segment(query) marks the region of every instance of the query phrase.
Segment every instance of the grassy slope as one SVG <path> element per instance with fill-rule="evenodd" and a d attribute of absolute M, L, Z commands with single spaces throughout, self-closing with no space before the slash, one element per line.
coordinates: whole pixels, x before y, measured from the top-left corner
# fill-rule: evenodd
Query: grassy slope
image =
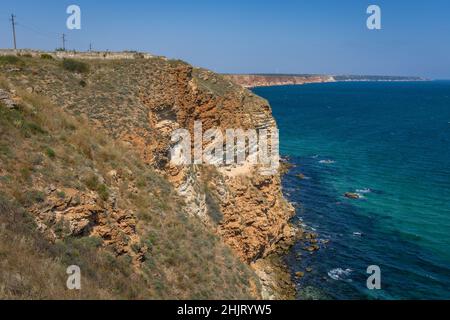
<path fill-rule="evenodd" d="M 0 88 L 14 89 L 23 101 L 17 111 L 0 106 L 0 298 L 51 299 L 61 298 L 116 299 L 165 299 L 169 298 L 206 299 L 228 299 L 251 298 L 254 276 L 248 267 L 236 259 L 227 247 L 195 218 L 187 217 L 183 212 L 182 203 L 168 183 L 154 171 L 143 164 L 137 155 L 99 130 L 91 128 L 86 119 L 69 115 L 43 97 L 20 90 L 4 77 L 0 79 Z M 94 188 L 103 198 L 108 197 L 111 186 L 107 173 L 112 170 L 120 171 L 124 178 L 118 197 L 119 208 L 133 210 L 138 219 L 137 229 L 143 245 L 150 247 L 145 259 L 139 270 L 134 270 L 127 255 L 116 257 L 108 248 L 104 248 L 100 239 L 85 237 L 71 237 L 52 243 L 45 241 L 37 231 L 33 218 L 27 210 L 32 204 L 44 201 L 46 196 L 43 186 L 53 185 L 73 188 L 83 191 L 92 188 L 89 177 L 99 174 L 104 180 L 100 188 Z M 66 267 L 73 264 L 79 265 L 82 270 L 82 290 L 77 293 L 66 290 Z M 12 61 L 0 61 L 4 68 L 27 64 L 28 57 Z M 137 192 L 130 192 L 128 184 L 137 185 Z M 34 58 L 32 64 L 41 63 Z M 42 60 L 43 63 L 56 63 Z"/>

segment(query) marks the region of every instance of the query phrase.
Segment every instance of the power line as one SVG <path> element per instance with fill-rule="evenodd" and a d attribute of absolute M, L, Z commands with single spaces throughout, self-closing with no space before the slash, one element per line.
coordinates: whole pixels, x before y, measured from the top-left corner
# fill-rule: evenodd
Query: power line
<path fill-rule="evenodd" d="M 55 41 L 56 47 L 58 47 L 59 40 L 58 39 L 60 38 L 60 34 L 55 32 L 49 32 L 42 30 L 39 28 L 33 25 L 27 24 L 22 23 L 21 21 L 17 21 L 17 18 L 16 20 L 16 26 L 17 26 L 32 32 L 42 37 Z"/>
<path fill-rule="evenodd" d="M 39 30 L 38 29 L 38 28 L 23 24 L 23 23 L 19 21 L 20 22 L 16 22 L 16 26 L 22 27 L 35 33 L 45 37 L 53 39 L 60 35 L 57 33 L 51 33 Z"/>
<path fill-rule="evenodd" d="M 63 44 L 62 48 L 65 52 L 66 48 L 66 44 L 67 40 L 66 41 L 66 36 L 63 32 L 62 37 L 62 44 Z"/>
<path fill-rule="evenodd" d="M 12 29 L 13 33 L 14 45 L 14 50 L 18 49 L 17 48 L 16 35 L 16 31 L 15 27 L 16 25 L 15 19 L 15 15 L 13 14 L 11 14 Z"/>
<path fill-rule="evenodd" d="M 12 14 L 10 20 L 12 24 L 14 44 L 14 49 L 17 49 L 16 27 L 24 28 L 36 34 L 49 39 L 53 39 L 58 41 L 58 42 L 62 40 L 62 48 L 60 49 L 66 50 L 68 41 L 65 33 L 61 35 L 60 33 L 52 32 L 45 31 L 38 27 L 32 25 L 28 23 L 26 24 L 22 23 L 20 19 L 18 22 L 16 15 Z M 89 51 L 93 51 L 93 46 L 92 41 L 89 45 Z M 60 40 L 56 40 L 59 38 Z"/>

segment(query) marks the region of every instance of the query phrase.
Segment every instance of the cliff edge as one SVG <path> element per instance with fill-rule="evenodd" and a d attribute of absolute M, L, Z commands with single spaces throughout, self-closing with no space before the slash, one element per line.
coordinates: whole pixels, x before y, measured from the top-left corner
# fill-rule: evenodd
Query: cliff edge
<path fill-rule="evenodd" d="M 335 82 L 334 76 L 322 75 L 283 75 L 271 74 L 267 75 L 261 74 L 248 75 L 240 74 L 228 74 L 230 75 L 225 75 L 225 77 L 246 88 L 261 87 L 271 86 L 294 85 L 301 85 L 310 83 L 314 83 Z"/>
<path fill-rule="evenodd" d="M 294 297 L 288 273 L 266 261 L 293 239 L 295 231 L 289 222 L 295 211 L 282 195 L 280 173 L 268 176 L 260 174 L 257 166 L 175 166 L 170 163 L 171 135 L 174 130 L 185 128 L 192 131 L 195 122 L 201 122 L 203 133 L 212 128 L 227 129 L 264 129 L 276 126 L 268 102 L 225 77 L 203 69 L 195 68 L 184 62 L 137 54 L 124 57 L 107 55 L 94 57 L 76 53 L 70 57 L 77 60 L 69 60 L 54 54 L 33 52 L 16 58 L 5 56 L 0 64 L 5 90 L 13 96 L 19 92 L 29 100 L 34 96 L 44 97 L 51 104 L 73 116 L 85 119 L 91 128 L 96 128 L 135 153 L 141 162 L 170 185 L 175 192 L 164 200 L 171 208 L 173 203 L 182 202 L 176 208 L 214 234 L 219 236 L 239 260 L 251 266 L 259 277 L 259 284 L 250 285 L 254 297 L 284 299 Z M 66 188 L 44 184 L 39 188 L 48 195 L 44 203 L 54 209 L 43 212 L 42 206 L 32 204 L 27 208 L 44 233 L 54 242 L 59 238 L 54 225 L 43 223 L 48 220 L 69 222 L 70 235 L 85 235 L 102 239 L 106 246 L 113 245 L 116 254 L 130 256 L 136 268 L 146 259 L 148 247 L 135 245 L 142 242 L 142 235 L 136 225 L 146 224 L 135 215 L 119 206 L 122 196 L 121 186 L 128 174 L 120 168 L 111 167 L 107 173 L 95 172 L 90 189 L 96 193 L 86 193 L 74 187 Z M 113 198 L 102 199 L 102 185 L 111 185 L 118 189 Z M 92 161 L 98 163 L 97 152 L 87 152 Z M 155 191 L 149 192 L 149 198 L 154 197 Z M 123 232 L 127 241 L 121 240 Z"/>

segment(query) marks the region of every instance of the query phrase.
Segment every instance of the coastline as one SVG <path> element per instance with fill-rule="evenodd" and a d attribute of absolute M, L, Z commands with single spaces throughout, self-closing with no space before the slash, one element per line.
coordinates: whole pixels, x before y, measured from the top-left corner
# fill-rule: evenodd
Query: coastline
<path fill-rule="evenodd" d="M 276 244 L 273 252 L 251 264 L 261 282 L 262 288 L 261 292 L 263 300 L 297 300 L 299 293 L 297 287 L 296 280 L 302 279 L 307 273 L 311 272 L 310 268 L 294 268 L 288 263 L 288 259 L 291 249 L 296 245 L 300 245 L 307 252 L 311 255 L 315 253 L 321 249 L 321 245 L 326 243 L 319 241 L 319 234 L 313 231 L 297 219 L 297 206 L 290 202 L 284 190 L 282 190 L 284 199 L 290 203 L 295 209 L 295 215 L 291 217 L 288 224 L 292 232 L 292 237 L 283 240 Z M 295 168 L 295 164 L 291 162 L 288 156 L 283 156 L 281 162 L 280 174 L 282 178 Z M 296 255 L 296 261 L 302 261 L 302 255 Z M 298 180 L 303 178 L 299 175 Z"/>
<path fill-rule="evenodd" d="M 410 96 L 413 92 L 434 94 L 438 98 L 433 110 L 438 114 L 448 99 L 448 84 L 432 81 L 421 83 L 345 83 L 333 85 L 277 88 L 256 90 L 254 92 L 270 101 L 278 124 L 284 130 L 282 154 L 289 157 L 289 162 L 297 166 L 284 176 L 283 194 L 297 208 L 298 220 L 305 224 L 305 229 L 317 232 L 320 249 L 317 253 L 311 255 L 302 243 L 295 245 L 288 256 L 287 262 L 297 286 L 299 299 L 313 298 L 323 292 L 324 299 L 395 299 L 404 297 L 417 298 L 447 296 L 442 290 L 448 281 L 439 270 L 445 263 L 447 256 L 439 240 L 433 240 L 434 230 L 425 228 L 418 230 L 414 238 L 400 225 L 394 223 L 405 214 L 395 196 L 413 195 L 424 202 L 447 197 L 440 188 L 435 188 L 430 195 L 414 193 L 418 187 L 400 186 L 396 180 L 369 177 L 396 177 L 395 169 L 402 165 L 403 156 L 395 154 L 393 158 L 395 166 L 380 159 L 378 167 L 366 162 L 364 150 L 369 146 L 376 146 L 372 152 L 379 154 L 395 145 L 406 153 L 415 149 L 408 139 L 411 125 L 408 121 L 402 121 L 399 125 L 385 113 L 393 109 L 397 119 L 404 119 L 402 113 L 412 105 L 411 115 L 422 120 L 429 112 L 421 108 L 426 98 L 416 101 Z M 385 291 L 367 291 L 365 287 L 367 265 L 381 265 L 386 274 L 394 271 L 396 262 L 406 266 L 418 266 L 415 257 L 419 253 L 428 263 L 428 267 L 418 274 L 406 269 L 404 277 L 395 274 L 392 279 L 398 284 Z M 320 126 L 335 128 L 329 132 L 331 140 L 341 141 L 358 117 L 366 107 L 371 109 L 375 117 L 367 119 L 368 125 L 355 131 L 355 141 L 350 145 L 343 143 L 337 146 L 323 137 L 319 141 L 314 134 L 320 135 Z M 436 169 L 447 161 L 446 154 L 440 159 L 438 150 L 433 143 L 430 154 L 425 158 L 431 163 L 429 168 L 436 180 L 444 177 Z M 429 118 L 426 123 L 429 130 L 448 130 L 448 111 L 444 111 L 443 117 Z M 355 92 L 364 90 L 367 104 L 363 104 L 344 93 Z M 314 269 L 299 279 L 295 279 L 295 273 L 307 268 Z M 361 193 L 360 199 L 348 199 L 344 196 L 348 192 Z M 391 245 L 393 239 L 399 239 L 390 253 L 379 248 Z M 437 205 L 427 211 L 445 214 L 445 209 Z M 426 274 L 431 274 L 438 280 L 434 283 L 426 282 Z M 384 135 L 376 125 L 381 119 L 385 119 L 383 127 Z M 390 209 L 389 214 L 380 211 L 380 202 Z M 420 293 L 415 291 L 413 286 L 422 286 L 427 290 Z M 393 97 L 393 101 L 386 99 L 381 104 L 378 97 Z M 335 117 L 336 113 L 342 114 L 343 119 L 337 123 Z M 327 97 L 316 103 L 318 93 Z M 422 222 L 423 216 L 415 215 L 411 218 Z M 300 142 L 296 132 L 307 138 Z M 400 181 L 407 182 L 409 177 L 399 176 Z M 417 167 L 413 164 L 405 167 L 415 171 Z M 389 138 L 389 132 L 397 133 L 394 138 Z M 402 292 L 404 286 L 410 289 L 408 293 Z M 317 126 L 309 125 L 312 121 L 317 121 Z M 384 142 L 378 145 L 380 134 Z M 387 226 L 385 221 L 392 221 L 392 226 Z M 432 250 L 443 254 L 438 257 Z M 429 221 L 436 224 L 436 220 Z"/>
<path fill-rule="evenodd" d="M 124 136 L 122 126 L 111 126 L 112 116 L 104 117 L 104 111 L 91 106 L 101 107 L 105 103 L 103 99 L 90 104 L 85 98 L 91 88 L 105 84 L 109 79 L 99 80 L 89 73 L 82 75 L 90 86 L 79 90 L 72 88 L 69 80 L 56 85 L 51 80 L 62 73 L 70 80 L 79 81 L 78 76 L 62 70 L 58 59 L 43 62 L 42 57 L 19 56 L 20 68 L 3 67 L 8 78 L 14 86 L 28 92 L 52 98 L 53 103 L 70 112 L 76 107 L 93 119 L 102 116 L 98 124 L 103 126 L 136 151 L 146 165 L 155 166 L 165 163 L 164 152 L 170 144 L 170 137 L 167 133 L 182 123 L 190 124 L 199 118 L 206 124 L 205 129 L 213 127 L 218 120 L 222 128 L 241 126 L 245 128 L 280 126 L 267 101 L 218 74 L 204 69 L 195 68 L 183 62 L 167 60 L 155 57 L 144 58 L 137 55 L 132 57 L 123 58 L 118 57 L 113 66 L 105 61 L 104 57 L 98 60 L 85 58 L 95 71 L 100 69 L 113 75 L 117 66 L 126 74 L 131 70 L 144 70 L 149 76 L 139 74 L 137 78 L 141 83 L 127 96 L 133 103 L 128 105 L 131 115 L 138 110 L 135 106 L 140 106 L 149 111 L 149 123 L 136 115 L 130 125 L 134 130 Z M 196 216 L 234 251 L 234 256 L 253 268 L 262 285 L 262 291 L 253 293 L 267 299 L 293 299 L 296 294 L 294 287 L 295 280 L 303 278 L 308 270 L 290 270 L 285 260 L 288 250 L 298 242 L 308 255 L 320 250 L 322 242 L 315 233 L 294 223 L 295 212 L 293 204 L 289 202 L 289 195 L 282 187 L 282 175 L 290 169 L 288 159 L 277 174 L 270 178 L 262 177 L 255 171 L 246 171 L 237 175 L 231 171 L 223 171 L 206 168 L 198 171 L 193 181 L 191 170 L 162 166 L 158 167 L 186 203 L 186 212 Z M 79 105 L 75 106 L 60 98 L 61 86 L 68 96 L 79 101 Z M 397 82 L 409 80 L 342 80 L 338 82 Z M 159 136 L 156 144 L 150 140 L 149 124 Z M 122 108 L 113 97 L 105 97 L 113 107 Z M 290 85 L 276 80 L 266 87 Z M 144 95 L 135 95 L 139 88 L 150 88 Z M 223 215 L 218 223 L 214 218 L 217 209 Z M 183 105 L 171 105 L 175 96 Z M 27 83 L 33 83 L 26 87 L 20 80 L 27 76 Z M 151 154 L 146 151 L 147 146 L 155 147 Z M 174 91 L 169 93 L 164 89 L 170 86 Z M 151 73 L 155 69 L 162 71 L 157 75 Z M 154 99 L 154 92 L 162 94 Z M 78 54 L 76 58 L 83 59 L 83 54 Z M 32 73 L 28 72 L 31 65 L 34 69 Z M 115 83 L 111 83 L 111 89 L 115 89 Z M 47 73 L 42 77 L 44 66 Z M 312 81 L 308 83 L 324 83 L 319 81 Z M 148 85 L 145 81 L 149 81 L 153 86 Z"/>
<path fill-rule="evenodd" d="M 267 101 L 218 74 L 205 69 L 196 68 L 184 62 L 133 53 L 96 54 L 68 52 L 61 56 L 54 52 L 34 51 L 22 51 L 13 58 L 5 58 L 6 63 L 1 65 L 10 87 L 49 98 L 51 103 L 67 112 L 83 114 L 109 135 L 124 143 L 138 155 L 143 164 L 157 171 L 174 190 L 173 198 L 182 202 L 184 211 L 217 236 L 231 249 L 233 258 L 246 264 L 249 270 L 252 263 L 268 258 L 254 265 L 253 270 L 258 273 L 264 272 L 271 277 L 263 277 L 261 281 L 269 289 L 262 293 L 252 290 L 255 298 L 291 299 L 295 294 L 286 269 L 278 268 L 278 262 L 271 266 L 272 257 L 287 248 L 295 237 L 295 229 L 289 222 L 294 214 L 294 209 L 282 194 L 280 172 L 270 177 L 259 174 L 258 168 L 242 170 L 237 174 L 231 170 L 219 170 L 213 167 L 199 167 L 171 166 L 166 150 L 170 149 L 172 132 L 182 126 L 192 128 L 195 121 L 202 121 L 204 131 L 218 126 L 222 129 L 231 128 L 270 128 L 277 125 Z M 62 62 L 67 55 L 90 71 L 80 74 L 64 69 Z M 130 84 L 127 91 L 121 90 L 117 77 Z M 65 81 L 55 81 L 62 74 Z M 104 96 L 98 97 L 95 92 L 104 92 Z M 132 116 L 123 118 L 123 111 Z M 15 68 L 9 61 L 19 66 Z M 74 87 L 75 82 L 81 84 Z M 77 104 L 69 103 L 76 100 Z"/>
<path fill-rule="evenodd" d="M 334 82 L 333 76 L 309 75 L 302 76 L 292 75 L 228 75 L 224 75 L 224 77 L 245 88 L 252 89 L 250 88 L 263 87 L 279 86 L 290 85 L 301 85 L 309 83 L 317 83 Z"/>
<path fill-rule="evenodd" d="M 325 75 L 278 75 L 274 74 L 268 75 L 240 75 L 228 74 L 230 75 L 223 75 L 228 79 L 241 86 L 248 89 L 264 87 L 290 86 L 295 85 L 299 85 L 321 83 L 352 82 L 410 82 L 429 81 L 431 80 L 420 77 L 406 77 L 398 76 L 400 77 L 388 76 L 347 76 Z"/>

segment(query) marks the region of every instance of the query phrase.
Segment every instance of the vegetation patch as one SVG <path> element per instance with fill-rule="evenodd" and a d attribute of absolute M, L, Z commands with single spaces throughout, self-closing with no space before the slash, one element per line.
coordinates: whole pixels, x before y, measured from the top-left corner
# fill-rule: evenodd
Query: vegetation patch
<path fill-rule="evenodd" d="M 62 63 L 64 69 L 72 72 L 81 73 L 85 73 L 89 72 L 90 69 L 88 64 L 84 62 L 73 59 L 64 59 Z"/>
<path fill-rule="evenodd" d="M 41 59 L 48 60 L 54 60 L 53 56 L 49 54 L 43 53 L 45 54 L 41 54 Z"/>
<path fill-rule="evenodd" d="M 7 64 L 18 65 L 23 63 L 23 60 L 16 56 L 12 55 L 8 55 L 4 56 L 0 56 L 0 65 L 3 64 Z"/>
<path fill-rule="evenodd" d="M 93 174 L 91 175 L 85 179 L 85 183 L 88 188 L 93 191 L 96 191 L 102 200 L 106 201 L 109 197 L 109 193 L 108 188 L 105 184 L 100 182 L 97 176 Z"/>
<path fill-rule="evenodd" d="M 54 150 L 52 148 L 48 147 L 46 147 L 45 151 L 47 156 L 51 159 L 55 159 L 56 158 L 56 154 Z"/>
<path fill-rule="evenodd" d="M 136 100 L 126 95 L 138 84 L 125 82 L 120 88 L 113 86 L 129 72 L 139 73 L 143 63 L 154 64 L 156 69 L 161 60 L 134 62 L 90 61 L 91 73 L 82 76 L 88 82 L 89 90 L 80 90 L 79 82 L 81 77 L 68 72 L 62 72 L 62 61 L 43 61 L 39 57 L 26 63 L 34 69 L 0 74 L 0 85 L 8 84 L 8 89 L 14 90 L 22 104 L 15 111 L 0 107 L 0 193 L 5 195 L 0 201 L 0 299 L 249 299 L 255 297 L 254 285 L 257 279 L 250 267 L 238 259 L 213 231 L 198 218 L 187 214 L 184 202 L 167 179 L 145 163 L 136 151 L 81 116 L 72 116 L 64 111 L 64 102 L 73 101 L 73 113 L 97 110 L 103 110 L 99 115 L 106 118 L 110 117 L 110 102 L 121 101 L 131 109 L 117 109 L 122 119 L 147 119 L 136 112 Z M 131 261 L 132 253 L 119 251 L 105 235 L 90 230 L 72 237 L 65 220 L 57 218 L 50 210 L 44 220 L 36 224 L 37 214 L 46 210 L 48 202 L 59 200 L 64 204 L 73 193 L 80 194 L 86 193 L 88 189 L 95 191 L 104 202 L 98 205 L 129 213 L 137 238 L 130 251 L 145 254 L 143 261 Z M 70 292 L 66 286 L 67 277 L 66 270 L 69 265 L 79 265 L 83 274 L 83 290 Z M 211 191 L 207 200 L 209 209 L 217 215 L 213 219 L 220 220 L 217 196 Z M 52 102 L 43 96 L 24 90 L 29 83 L 49 96 L 53 96 Z M 56 241 L 49 241 L 42 232 L 46 225 L 58 235 Z M 107 209 L 105 227 L 114 222 L 115 211 Z M 69 201 L 77 204 L 84 199 L 75 197 Z M 7 70 L 10 66 L 0 66 L 0 71 Z M 58 224 L 46 224 L 47 219 Z M 119 127 L 115 120 L 110 125 Z M 92 237 L 101 234 L 103 239 Z M 83 103 L 90 109 L 82 109 Z M 137 123 L 129 123 L 130 129 Z"/>

